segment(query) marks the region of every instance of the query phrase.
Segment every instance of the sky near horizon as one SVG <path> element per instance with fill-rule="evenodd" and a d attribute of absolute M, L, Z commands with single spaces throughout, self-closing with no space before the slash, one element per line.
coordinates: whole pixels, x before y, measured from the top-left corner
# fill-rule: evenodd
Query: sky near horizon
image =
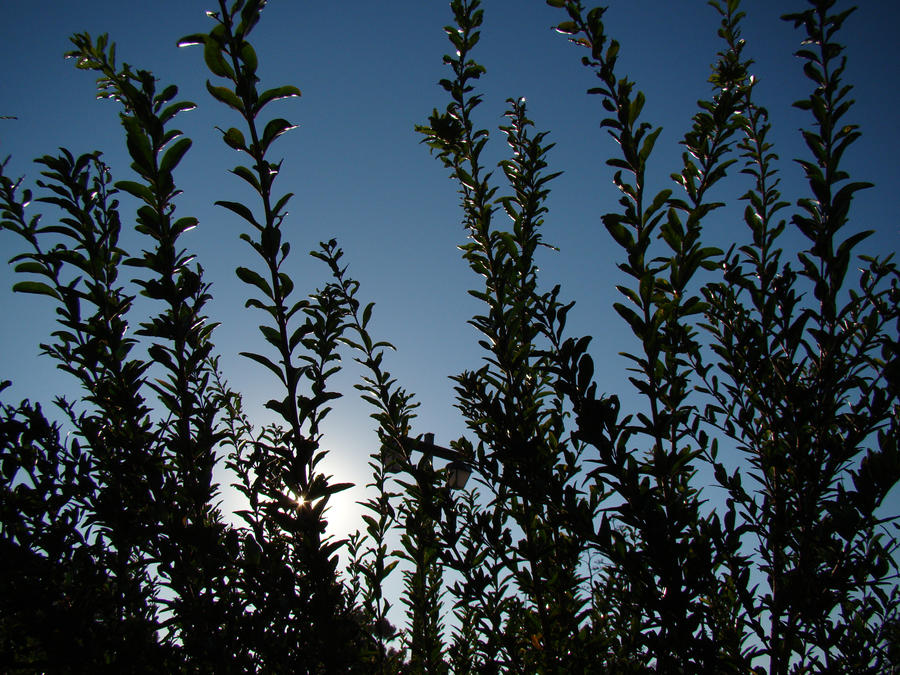
<path fill-rule="evenodd" d="M 298 289 L 310 291 L 327 282 L 327 269 L 302 253 L 333 237 L 341 243 L 350 275 L 361 282 L 360 300 L 376 302 L 373 335 L 398 347 L 386 357 L 386 367 L 421 403 L 414 433 L 434 432 L 442 445 L 466 432 L 454 405 L 452 375 L 480 366 L 476 332 L 466 322 L 479 308 L 466 291 L 480 285 L 455 248 L 465 240 L 455 186 L 413 129 L 448 100 L 436 81 L 449 73 L 440 58 L 451 49 L 441 28 L 453 20 L 447 2 L 432 0 L 293 2 L 272 0 L 250 38 L 259 54 L 261 88 L 291 84 L 300 87 L 303 97 L 273 104 L 266 110 L 299 126 L 273 145 L 273 157 L 286 157 L 275 191 L 295 193 L 284 228 L 293 248 L 288 267 Z M 273 419 L 263 406 L 277 384 L 266 371 L 236 354 L 266 349 L 256 326 L 263 316 L 242 306 L 249 289 L 233 276 L 236 265 L 257 266 L 256 254 L 238 239 L 242 226 L 235 215 L 213 206 L 215 199 L 251 198 L 228 171 L 240 158 L 222 143 L 217 127 L 239 126 L 237 115 L 211 99 L 203 85 L 208 76 L 200 48 L 176 48 L 177 38 L 212 28 L 204 12 L 214 4 L 192 0 L 113 0 L 0 2 L 0 57 L 6 66 L 0 85 L 0 115 L 17 118 L 0 120 L 0 159 L 11 156 L 5 173 L 32 183 L 38 173 L 31 159 L 66 146 L 75 154 L 101 149 L 117 180 L 132 179 L 116 103 L 94 100 L 94 76 L 62 58 L 74 32 L 107 33 L 118 45 L 118 60 L 152 71 L 163 84 L 177 83 L 180 98 L 196 102 L 197 109 L 179 116 L 176 125 L 195 143 L 174 174 L 183 194 L 177 201 L 177 215 L 198 217 L 201 225 L 180 241 L 195 252 L 212 287 L 211 320 L 222 322 L 213 337 L 229 383 L 244 395 L 246 409 L 258 424 Z M 600 214 L 617 208 L 617 195 L 604 159 L 617 149 L 600 126 L 600 99 L 584 95 L 596 80 L 579 62 L 581 53 L 550 28 L 565 16 L 540 0 L 484 0 L 485 24 L 474 57 L 488 69 L 478 86 L 486 100 L 477 113 L 477 124 L 494 131 L 501 122 L 506 98 L 525 96 L 537 130 L 550 130 L 550 170 L 565 172 L 553 184 L 543 237 L 561 250 L 541 252 L 543 289 L 562 284 L 562 298 L 577 301 L 569 322 L 569 335 L 591 334 L 600 390 L 625 396 L 627 363 L 618 353 L 635 346 L 613 307 L 621 253 L 600 223 Z M 709 67 L 721 45 L 716 37 L 717 15 L 703 0 L 610 2 L 606 30 L 622 44 L 619 66 L 647 96 L 644 119 L 664 127 L 649 171 L 656 190 L 671 186 L 667 174 L 680 169 L 678 141 L 689 127 L 697 99 L 708 96 Z M 865 0 L 840 35 L 849 57 L 845 80 L 855 86 L 849 121 L 861 124 L 863 135 L 847 154 L 845 167 L 855 179 L 877 184 L 855 198 L 851 229 L 876 229 L 877 233 L 857 250 L 884 255 L 898 250 L 898 230 L 900 51 L 894 36 L 900 25 L 900 2 Z M 807 196 L 800 168 L 789 159 L 805 151 L 798 129 L 810 121 L 789 104 L 809 91 L 795 52 L 801 35 L 778 16 L 805 3 L 762 0 L 746 3 L 745 54 L 754 59 L 759 101 L 769 108 L 786 200 Z M 6 403 L 28 398 L 46 403 L 72 386 L 38 347 L 54 328 L 51 300 L 9 291 L 16 279 L 9 265 L 0 266 L 0 379 L 14 382 L 1 396 Z M 364 485 L 369 479 L 366 461 L 376 444 L 368 409 L 352 388 L 361 372 L 351 364 L 334 383 L 344 394 L 325 426 L 330 471 L 336 479 Z M 723 247 L 746 239 L 738 208 L 709 219 L 709 237 Z M 0 252 L 6 261 L 22 249 L 18 238 L 0 231 Z M 349 498 L 335 506 L 334 518 L 349 524 L 355 510 Z M 493 133 L 489 162 L 504 158 L 503 135 Z M 748 186 L 730 183 L 718 198 L 733 203 Z M 122 243 L 139 251 L 140 240 L 130 234 Z M 787 257 L 800 238 L 786 236 Z M 888 509 L 900 511 L 896 492 Z"/>

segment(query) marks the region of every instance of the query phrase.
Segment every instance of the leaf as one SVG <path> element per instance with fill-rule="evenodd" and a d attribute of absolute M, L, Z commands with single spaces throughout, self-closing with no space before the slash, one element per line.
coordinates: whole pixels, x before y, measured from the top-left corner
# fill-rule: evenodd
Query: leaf
<path fill-rule="evenodd" d="M 243 204 L 236 202 L 227 201 L 223 200 L 215 201 L 216 205 L 221 206 L 229 210 L 238 215 L 259 229 L 262 227 L 257 222 L 254 217 L 251 210 Z"/>
<path fill-rule="evenodd" d="M 842 242 L 838 247 L 835 257 L 838 259 L 847 256 L 848 258 L 852 250 L 856 245 L 873 234 L 875 232 L 871 230 L 865 230 L 852 235 Z"/>
<path fill-rule="evenodd" d="M 609 232 L 615 241 L 627 251 L 630 251 L 634 246 L 634 240 L 630 231 L 621 223 L 622 217 L 611 217 L 604 218 L 603 222 Z M 608 214 L 612 216 L 616 214 Z"/>
<path fill-rule="evenodd" d="M 241 45 L 240 52 L 240 58 L 251 72 L 256 72 L 258 65 L 258 59 L 254 49 L 250 43 L 245 42 Z"/>
<path fill-rule="evenodd" d="M 119 181 L 115 183 L 115 187 L 136 197 L 148 204 L 152 205 L 155 201 L 155 197 L 152 191 L 144 185 L 133 181 Z"/>
<path fill-rule="evenodd" d="M 289 339 L 289 351 L 292 353 L 299 342 L 312 331 L 312 327 L 308 324 L 303 324 L 295 329 Z"/>
<path fill-rule="evenodd" d="M 154 102 L 160 105 L 169 101 L 177 95 L 178 91 L 178 87 L 173 84 L 168 86 L 161 92 L 154 97 Z"/>
<path fill-rule="evenodd" d="M 137 211 L 139 224 L 146 227 L 153 228 L 154 231 L 158 231 L 160 227 L 160 219 L 156 210 L 151 205 L 142 205 Z"/>
<path fill-rule="evenodd" d="M 263 133 L 262 141 L 263 152 L 267 150 L 272 141 L 287 131 L 294 129 L 297 125 L 293 125 L 288 121 L 281 118 L 276 118 L 268 122 Z"/>
<path fill-rule="evenodd" d="M 320 486 L 314 486 L 316 487 L 315 491 L 310 495 L 317 499 L 323 496 L 330 496 L 354 487 L 356 484 L 347 482 L 348 483 L 337 483 Z"/>
<path fill-rule="evenodd" d="M 149 140 L 134 118 L 125 117 L 122 121 L 126 128 L 126 143 L 130 156 L 139 169 L 143 169 L 143 172 L 139 171 L 139 173 L 151 173 L 154 167 L 153 154 Z"/>
<path fill-rule="evenodd" d="M 209 37 L 205 34 L 193 34 L 180 38 L 176 43 L 179 48 L 184 47 L 198 45 L 204 45 Z"/>
<path fill-rule="evenodd" d="M 281 197 L 272 209 L 272 213 L 275 215 L 279 215 L 284 207 L 287 203 L 293 196 L 293 193 L 287 193 Z M 286 252 L 282 253 L 286 256 L 287 254 Z"/>
<path fill-rule="evenodd" d="M 271 399 L 264 404 L 264 407 L 274 411 L 281 415 L 286 421 L 291 419 L 290 408 L 286 400 L 279 401 L 276 399 Z"/>
<path fill-rule="evenodd" d="M 196 227 L 199 222 L 197 218 L 193 217 L 184 217 L 178 219 L 172 226 L 173 233 L 177 236 Z"/>
<path fill-rule="evenodd" d="M 223 141 L 230 147 L 236 150 L 241 150 L 246 151 L 246 142 L 243 133 L 237 128 L 232 127 L 223 133 Z"/>
<path fill-rule="evenodd" d="M 647 330 L 642 319 L 630 308 L 620 303 L 614 303 L 614 308 L 621 317 L 626 320 L 637 337 L 642 338 Z"/>
<path fill-rule="evenodd" d="M 257 176 L 255 173 L 245 166 L 236 166 L 231 172 L 241 178 L 250 185 L 259 193 L 261 193 L 261 187 Z"/>
<path fill-rule="evenodd" d="M 277 349 L 280 349 L 281 345 L 281 335 L 277 328 L 262 324 L 257 326 L 258 328 L 268 342 Z"/>
<path fill-rule="evenodd" d="M 260 95 L 255 108 L 257 112 L 270 102 L 275 100 L 284 98 L 297 97 L 301 96 L 300 90 L 294 86 L 288 85 L 267 90 Z"/>
<path fill-rule="evenodd" d="M 371 301 L 364 309 L 362 319 L 362 327 L 365 328 L 370 320 L 375 303 Z"/>
<path fill-rule="evenodd" d="M 207 89 L 211 95 L 219 101 L 242 113 L 244 109 L 243 103 L 233 91 L 225 87 L 212 85 L 208 79 L 206 85 Z"/>
<path fill-rule="evenodd" d="M 192 141 L 188 138 L 182 138 L 169 148 L 164 154 L 160 166 L 160 171 L 169 173 L 176 167 L 192 144 Z"/>
<path fill-rule="evenodd" d="M 642 163 L 648 159 L 652 151 L 658 137 L 662 131 L 662 127 L 658 127 L 648 135 L 644 140 L 638 155 Z"/>
<path fill-rule="evenodd" d="M 15 272 L 20 273 L 32 273 L 46 275 L 48 274 L 47 269 L 41 263 L 31 261 L 27 262 L 22 262 L 15 266 Z"/>
<path fill-rule="evenodd" d="M 272 298 L 272 292 L 270 286 L 261 275 L 254 271 L 244 267 L 237 267 L 235 271 L 237 276 L 243 281 L 249 285 L 253 285 L 260 289 L 267 297 Z"/>
<path fill-rule="evenodd" d="M 14 284 L 12 290 L 15 292 L 28 293 L 42 295 L 47 295 L 56 299 L 59 301 L 60 297 L 56 290 L 44 283 L 33 281 L 24 281 Z"/>
<path fill-rule="evenodd" d="M 275 307 L 270 305 L 266 305 L 256 298 L 250 297 L 245 302 L 244 306 L 247 308 L 256 308 L 267 312 L 275 319 L 277 319 L 278 315 Z"/>
<path fill-rule="evenodd" d="M 216 75 L 225 78 L 234 79 L 234 72 L 223 56 L 223 52 L 221 47 L 216 40 L 208 39 L 204 43 L 204 59 L 210 71 Z"/>
<path fill-rule="evenodd" d="M 281 368 L 266 357 L 255 353 L 247 352 L 240 352 L 240 355 L 257 362 L 264 366 L 276 374 L 280 380 L 284 383 L 284 376 Z"/>
<path fill-rule="evenodd" d="M 182 102 L 177 102 L 166 107 L 159 115 L 159 121 L 164 124 L 174 117 L 177 113 L 192 110 L 196 108 L 196 104 L 188 101 L 180 101 Z"/>

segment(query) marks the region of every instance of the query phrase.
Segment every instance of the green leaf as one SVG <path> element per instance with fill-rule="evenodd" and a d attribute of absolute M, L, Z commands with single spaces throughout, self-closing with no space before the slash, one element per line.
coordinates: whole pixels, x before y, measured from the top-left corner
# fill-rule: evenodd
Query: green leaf
<path fill-rule="evenodd" d="M 180 101 L 182 102 L 177 102 L 166 107 L 159 115 L 159 121 L 164 124 L 174 117 L 177 113 L 192 110 L 196 108 L 196 104 L 188 101 Z"/>
<path fill-rule="evenodd" d="M 264 130 L 262 140 L 263 152 L 267 150 L 272 141 L 287 131 L 294 129 L 297 125 L 293 125 L 288 121 L 281 118 L 277 118 L 268 122 Z"/>
<path fill-rule="evenodd" d="M 632 330 L 638 338 L 642 338 L 647 330 L 642 319 L 630 308 L 620 303 L 614 303 L 614 308 L 617 312 L 630 326 Z"/>
<path fill-rule="evenodd" d="M 244 267 L 237 267 L 235 271 L 237 276 L 243 281 L 248 284 L 253 285 L 260 289 L 267 297 L 272 298 L 272 291 L 269 284 L 263 278 L 263 277 L 254 271 Z"/>
<path fill-rule="evenodd" d="M 28 262 L 22 262 L 15 266 L 15 272 L 20 273 L 30 273 L 47 275 L 47 269 L 41 263 L 30 261 Z"/>
<path fill-rule="evenodd" d="M 362 319 L 362 325 L 364 329 L 369 322 L 371 318 L 372 313 L 375 303 L 371 301 L 364 309 Z"/>
<path fill-rule="evenodd" d="M 245 42 L 241 45 L 240 52 L 240 58 L 251 72 L 256 72 L 258 65 L 258 59 L 254 49 L 250 43 Z"/>
<path fill-rule="evenodd" d="M 130 156 L 139 169 L 139 173 L 146 174 L 152 173 L 154 166 L 153 154 L 149 140 L 134 118 L 127 118 L 123 118 L 123 123 L 126 128 L 126 143 Z"/>
<path fill-rule="evenodd" d="M 209 37 L 205 34 L 193 34 L 180 38 L 176 43 L 179 48 L 184 47 L 198 45 L 204 45 Z"/>
<path fill-rule="evenodd" d="M 15 292 L 28 293 L 42 295 L 47 295 L 56 299 L 59 301 L 60 297 L 55 289 L 44 283 L 33 281 L 24 281 L 14 284 L 12 290 Z"/>
<path fill-rule="evenodd" d="M 247 167 L 243 166 L 236 166 L 231 172 L 241 178 L 257 191 L 259 193 L 261 193 L 261 187 L 257 175 Z"/>
<path fill-rule="evenodd" d="M 207 89 L 211 95 L 219 101 L 240 112 L 243 113 L 244 109 L 243 103 L 235 93 L 226 87 L 212 85 L 207 79 L 206 85 Z"/>
<path fill-rule="evenodd" d="M 160 172 L 169 173 L 176 167 L 192 144 L 192 141 L 188 138 L 182 138 L 169 148 L 164 154 L 160 164 Z"/>
<path fill-rule="evenodd" d="M 639 152 L 639 158 L 643 163 L 648 159 L 652 151 L 658 137 L 662 131 L 662 127 L 658 127 L 649 134 L 648 134 L 643 143 Z"/>
<path fill-rule="evenodd" d="M 232 127 L 223 133 L 223 139 L 226 144 L 233 149 L 246 151 L 246 144 L 245 137 L 239 129 Z"/>
<path fill-rule="evenodd" d="M 277 215 L 281 213 L 282 210 L 289 200 L 293 197 L 293 193 L 287 193 L 281 197 L 272 209 L 273 215 Z M 286 257 L 286 252 L 284 254 Z"/>
<path fill-rule="evenodd" d="M 264 304 L 256 298 L 250 297 L 245 302 L 244 306 L 247 308 L 254 308 L 262 310 L 270 314 L 276 320 L 278 315 L 274 306 Z"/>
<path fill-rule="evenodd" d="M 155 200 L 155 197 L 152 191 L 144 185 L 133 181 L 119 181 L 115 183 L 115 187 L 136 197 L 148 204 L 153 204 Z"/>
<path fill-rule="evenodd" d="M 148 205 L 143 205 L 137 210 L 138 218 L 138 222 L 142 225 L 151 228 L 155 231 L 159 230 L 161 224 L 160 217 L 155 209 Z"/>
<path fill-rule="evenodd" d="M 177 219 L 172 226 L 173 234 L 177 236 L 196 227 L 198 224 L 198 219 L 194 217 L 185 217 Z"/>
<path fill-rule="evenodd" d="M 616 242 L 629 252 L 634 246 L 634 240 L 630 230 L 621 224 L 622 217 L 610 217 L 603 220 L 604 224 L 611 235 Z M 615 215 L 610 213 L 610 216 Z"/>
<path fill-rule="evenodd" d="M 297 327 L 289 338 L 289 350 L 293 352 L 298 343 L 312 331 L 312 327 L 308 324 L 304 324 Z"/>
<path fill-rule="evenodd" d="M 232 69 L 224 58 L 222 49 L 216 40 L 207 39 L 204 43 L 204 59 L 210 71 L 216 75 L 225 78 L 234 79 L 234 73 Z"/>
<path fill-rule="evenodd" d="M 163 91 L 156 95 L 153 99 L 155 104 L 161 105 L 168 102 L 178 94 L 178 87 L 173 84 L 164 88 Z"/>
<path fill-rule="evenodd" d="M 261 323 L 258 328 L 268 342 L 277 349 L 281 349 L 281 335 L 278 329 Z"/>
<path fill-rule="evenodd" d="M 270 102 L 278 99 L 301 96 L 300 90 L 294 86 L 288 85 L 267 90 L 260 95 L 255 108 L 257 112 Z"/>
<path fill-rule="evenodd" d="M 229 210 L 238 215 L 259 229 L 262 227 L 257 222 L 254 217 L 251 210 L 243 204 L 236 202 L 227 201 L 223 200 L 215 201 L 216 205 L 221 206 Z"/>
<path fill-rule="evenodd" d="M 849 257 L 852 250 L 856 245 L 873 234 L 875 232 L 871 230 L 865 230 L 852 235 L 839 244 L 835 257 L 835 258 L 839 260 L 845 257 Z"/>
<path fill-rule="evenodd" d="M 278 276 L 280 284 L 280 294 L 283 299 L 289 297 L 294 287 L 293 281 L 289 275 L 283 272 L 279 272 Z"/>
<path fill-rule="evenodd" d="M 259 20 L 261 11 L 266 2 L 257 1 L 245 3 L 241 11 L 241 18 L 235 34 L 243 37 L 250 33 Z"/>
<path fill-rule="evenodd" d="M 248 352 L 240 352 L 240 355 L 250 359 L 264 366 L 276 374 L 279 379 L 285 384 L 284 376 L 281 368 L 266 357 L 259 354 Z"/>

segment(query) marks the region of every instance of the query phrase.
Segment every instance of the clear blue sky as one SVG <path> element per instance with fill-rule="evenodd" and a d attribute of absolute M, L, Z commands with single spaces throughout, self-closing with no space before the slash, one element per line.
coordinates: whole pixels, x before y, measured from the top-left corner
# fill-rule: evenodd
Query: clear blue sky
<path fill-rule="evenodd" d="M 467 321 L 477 307 L 465 291 L 479 284 L 454 248 L 464 239 L 455 187 L 412 129 L 447 102 L 436 80 L 446 75 L 440 57 L 450 49 L 441 27 L 452 20 L 447 3 L 440 0 L 310 2 L 271 0 L 254 35 L 263 87 L 294 84 L 304 93 L 271 111 L 300 125 L 275 146 L 286 159 L 277 188 L 296 193 L 286 225 L 293 252 L 289 270 L 300 290 L 325 283 L 323 265 L 301 254 L 333 236 L 341 242 L 352 275 L 362 282 L 362 298 L 377 301 L 373 332 L 398 346 L 386 366 L 422 403 L 415 432 L 434 431 L 442 444 L 463 433 L 448 376 L 478 365 L 481 355 Z M 256 265 L 255 254 L 237 239 L 241 225 L 232 214 L 212 206 L 214 199 L 244 197 L 239 180 L 225 172 L 239 160 L 221 141 L 214 127 L 238 125 L 236 117 L 209 97 L 202 83 L 208 77 L 199 48 L 176 49 L 177 38 L 212 26 L 204 13 L 213 3 L 194 0 L 110 0 L 9 2 L 0 1 L 0 115 L 15 115 L 18 120 L 0 120 L 0 157 L 11 155 L 8 174 L 36 177 L 31 159 L 65 145 L 75 153 L 102 150 L 117 179 L 131 179 L 115 103 L 94 100 L 93 76 L 61 58 L 72 32 L 108 33 L 118 44 L 119 59 L 154 72 L 163 83 L 175 83 L 199 108 L 180 117 L 179 126 L 195 143 L 175 175 L 180 187 L 179 214 L 197 216 L 202 224 L 183 240 L 197 255 L 213 285 L 212 319 L 222 322 L 214 337 L 230 383 L 244 393 L 247 410 L 260 422 L 271 418 L 262 408 L 276 384 L 264 370 L 236 356 L 239 351 L 265 349 L 255 326 L 262 317 L 242 306 L 248 290 L 233 275 L 235 265 Z M 599 126 L 600 101 L 583 93 L 595 80 L 579 63 L 580 53 L 549 28 L 563 16 L 540 0 L 485 0 L 486 20 L 476 58 L 487 67 L 479 124 L 495 129 L 508 97 L 526 96 L 537 128 L 551 130 L 551 169 L 566 172 L 554 184 L 544 237 L 561 249 L 542 258 L 545 288 L 561 282 L 564 297 L 578 301 L 570 320 L 571 334 L 591 334 L 601 390 L 625 394 L 624 360 L 616 354 L 633 346 L 613 309 L 619 252 L 600 223 L 600 214 L 617 206 L 604 158 L 616 148 Z M 687 128 L 697 99 L 707 95 L 706 79 L 717 49 L 717 16 L 704 0 L 634 0 L 614 2 L 606 17 L 609 32 L 622 43 L 620 65 L 647 95 L 646 119 L 665 128 L 651 170 L 661 189 L 680 164 L 677 142 Z M 900 24 L 900 2 L 865 0 L 843 33 L 857 106 L 849 116 L 865 133 L 845 159 L 853 178 L 877 183 L 855 201 L 854 226 L 880 231 L 864 247 L 882 253 L 898 250 L 899 135 L 896 131 L 900 58 L 895 33 Z M 803 2 L 746 1 L 746 53 L 757 61 L 758 99 L 770 109 L 785 194 L 791 201 L 806 194 L 798 184 L 800 169 L 788 159 L 803 150 L 797 129 L 809 121 L 789 104 L 808 90 L 795 57 L 799 35 L 777 16 Z M 3 399 L 35 398 L 46 402 L 72 387 L 37 346 L 53 329 L 50 299 L 12 294 L 13 270 L 0 266 L 0 378 L 15 382 Z M 363 484 L 367 481 L 366 458 L 375 443 L 367 410 L 351 387 L 360 372 L 351 366 L 339 383 L 345 395 L 326 427 L 335 477 Z M 707 225 L 719 244 L 743 239 L 744 230 L 734 210 Z M 0 252 L 5 260 L 21 250 L 18 239 L 0 232 Z M 498 134 L 490 152 L 495 160 L 503 157 L 504 143 Z M 732 201 L 747 188 L 732 185 L 721 197 Z"/>

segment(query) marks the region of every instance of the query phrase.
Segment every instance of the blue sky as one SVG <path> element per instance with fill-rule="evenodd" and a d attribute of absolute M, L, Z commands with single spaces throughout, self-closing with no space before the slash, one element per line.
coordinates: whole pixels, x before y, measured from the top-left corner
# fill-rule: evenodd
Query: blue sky
<path fill-rule="evenodd" d="M 373 332 L 397 345 L 386 366 L 422 403 L 415 432 L 435 431 L 439 444 L 463 434 L 449 376 L 479 364 L 475 332 L 465 323 L 478 307 L 465 291 L 479 285 L 455 249 L 464 239 L 455 187 L 412 129 L 447 102 L 436 81 L 446 75 L 440 57 L 450 49 L 441 27 L 452 20 L 447 3 L 439 0 L 304 2 L 272 0 L 254 34 L 263 87 L 296 84 L 304 94 L 271 110 L 299 125 L 274 148 L 286 158 L 277 187 L 295 193 L 286 227 L 293 251 L 289 269 L 298 288 L 311 290 L 326 281 L 324 266 L 301 253 L 336 236 L 365 299 L 377 302 Z M 179 117 L 179 126 L 195 143 L 175 175 L 182 190 L 178 213 L 199 217 L 201 225 L 185 237 L 214 286 L 210 317 L 222 323 L 214 335 L 229 381 L 244 394 L 248 411 L 260 423 L 271 418 L 262 408 L 276 384 L 261 368 L 237 356 L 237 351 L 265 349 L 255 326 L 261 317 L 242 307 L 248 291 L 234 276 L 233 267 L 256 263 L 251 250 L 238 240 L 241 225 L 232 214 L 212 206 L 214 199 L 250 197 L 227 171 L 239 158 L 222 143 L 215 128 L 237 125 L 236 116 L 212 100 L 203 87 L 207 75 L 199 49 L 177 49 L 177 38 L 212 26 L 204 14 L 213 4 L 194 0 L 87 0 L 81 3 L 35 0 L 0 3 L 0 58 L 5 65 L 0 85 L 0 114 L 19 118 L 0 121 L 0 157 L 12 155 L 6 173 L 36 177 L 32 159 L 64 145 L 76 153 L 100 149 L 119 180 L 131 178 L 115 103 L 94 100 L 93 76 L 61 58 L 72 32 L 108 33 L 118 44 L 119 59 L 152 71 L 164 83 L 175 83 L 199 108 Z M 541 0 L 485 0 L 486 20 L 476 58 L 487 67 L 478 122 L 491 130 L 501 123 L 505 98 L 526 96 L 536 128 L 550 130 L 552 170 L 566 172 L 554 182 L 544 236 L 560 253 L 545 252 L 541 261 L 545 288 L 562 283 L 563 297 L 578 301 L 570 319 L 570 334 L 591 334 L 601 390 L 625 394 L 625 362 L 617 353 L 633 346 L 613 307 L 620 254 L 600 223 L 600 214 L 616 208 L 616 194 L 603 161 L 616 147 L 600 126 L 600 101 L 583 93 L 595 80 L 579 63 L 580 53 L 550 28 L 564 17 Z M 620 66 L 647 95 L 646 120 L 664 127 L 650 171 L 657 188 L 668 187 L 668 174 L 680 168 L 678 140 L 689 126 L 697 98 L 707 96 L 709 66 L 720 46 L 715 35 L 717 16 L 702 0 L 611 2 L 607 30 L 622 43 Z M 862 248 L 879 254 L 898 250 L 899 135 L 896 131 L 900 58 L 894 32 L 900 24 L 900 2 L 866 2 L 849 21 L 841 41 L 848 46 L 847 80 L 856 86 L 852 120 L 862 125 L 863 136 L 845 159 L 852 177 L 877 183 L 855 200 L 854 228 L 879 230 Z M 770 110 L 786 199 L 806 196 L 799 168 L 788 159 L 804 149 L 797 130 L 809 121 L 789 104 L 808 92 L 795 52 L 800 35 L 777 16 L 802 2 L 759 0 L 746 3 L 746 54 L 756 60 L 759 99 Z M 0 378 L 14 381 L 4 400 L 30 398 L 45 401 L 72 388 L 38 347 L 54 327 L 49 299 L 11 294 L 12 269 L 0 269 Z M 338 383 L 345 394 L 326 426 L 331 469 L 339 480 L 367 482 L 366 458 L 376 442 L 367 410 L 351 387 L 360 373 L 351 365 Z M 744 239 L 738 210 L 728 210 L 709 222 L 710 237 L 721 245 Z M 0 252 L 5 260 L 19 251 L 19 240 L 0 232 Z M 719 197 L 732 203 L 747 187 L 731 183 Z M 505 144 L 497 133 L 489 157 L 501 160 Z M 340 505 L 335 518 L 345 520 L 352 507 Z"/>

